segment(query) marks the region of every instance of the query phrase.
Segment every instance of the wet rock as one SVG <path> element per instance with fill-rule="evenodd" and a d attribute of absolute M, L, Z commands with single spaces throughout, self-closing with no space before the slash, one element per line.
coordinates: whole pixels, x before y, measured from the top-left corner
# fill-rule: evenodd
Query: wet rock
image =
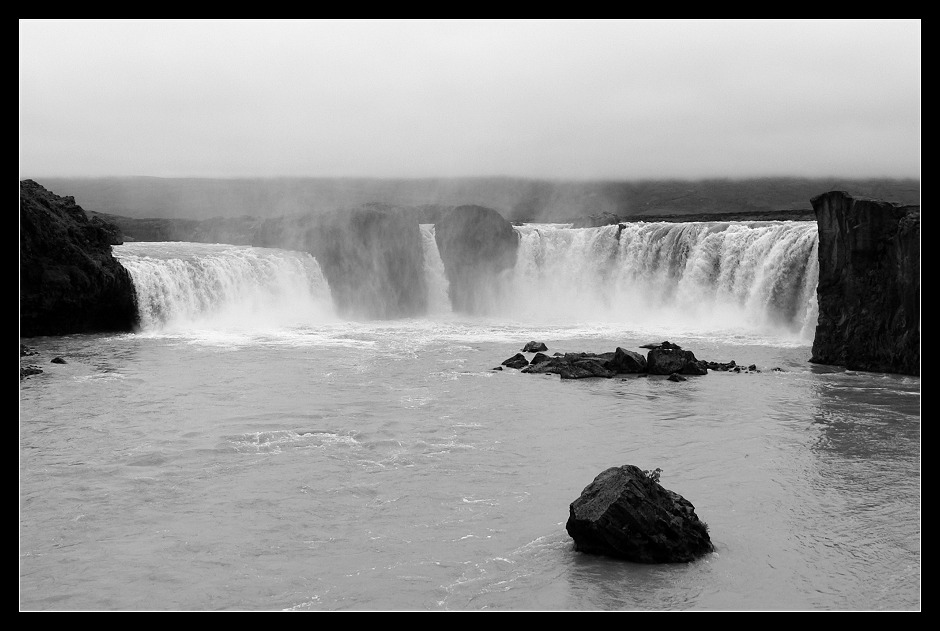
<path fill-rule="evenodd" d="M 66 360 L 61 357 L 57 356 L 51 360 L 51 363 L 62 364 L 67 364 Z"/>
<path fill-rule="evenodd" d="M 735 368 L 736 364 L 734 360 L 730 360 L 732 361 L 725 363 L 708 361 L 704 363 L 709 370 L 718 371 L 730 371 Z"/>
<path fill-rule="evenodd" d="M 20 378 L 22 379 L 36 374 L 40 374 L 44 371 L 38 367 L 34 365 L 26 365 L 20 367 Z"/>
<path fill-rule="evenodd" d="M 532 364 L 537 364 L 549 361 L 551 361 L 552 358 L 548 356 L 543 353 L 539 352 L 534 356 L 530 362 Z"/>
<path fill-rule="evenodd" d="M 555 352 L 551 357 L 538 351 L 527 366 L 517 358 L 525 358 L 519 353 L 511 359 L 526 373 L 544 374 L 549 373 L 557 374 L 566 379 L 578 379 L 592 377 L 600 377 L 609 378 L 618 374 L 634 374 L 642 376 L 647 374 L 668 375 L 674 374 L 687 375 L 705 375 L 710 370 L 731 370 L 737 367 L 734 361 L 724 364 L 696 359 L 694 354 L 666 341 L 650 350 L 647 357 L 635 352 L 619 347 L 613 352 L 596 353 L 588 352 Z"/>
<path fill-rule="evenodd" d="M 647 371 L 647 359 L 641 354 L 618 347 L 614 353 L 614 356 L 607 362 L 606 367 L 618 373 L 642 373 Z"/>
<path fill-rule="evenodd" d="M 554 357 L 551 361 L 532 362 L 526 367 L 522 368 L 521 372 L 526 373 L 532 373 L 541 374 L 552 373 L 556 374 L 560 373 L 561 369 L 568 365 L 562 361 L 557 361 Z"/>
<path fill-rule="evenodd" d="M 545 351 L 549 350 L 545 344 L 541 342 L 531 341 L 526 344 L 522 350 L 524 352 L 538 352 Z"/>
<path fill-rule="evenodd" d="M 606 368 L 602 362 L 596 359 L 582 359 L 578 361 L 561 366 L 558 372 L 562 379 L 577 379 L 595 377 L 611 378 L 617 373 Z"/>
<path fill-rule="evenodd" d="M 668 380 L 675 382 L 679 382 L 688 380 L 686 378 L 681 376 L 677 373 L 673 373 L 668 376 Z"/>
<path fill-rule="evenodd" d="M 674 373 L 700 375 L 708 373 L 706 363 L 697 360 L 693 352 L 674 348 L 662 347 L 650 350 L 647 356 L 647 371 L 651 374 L 668 375 Z"/>
<path fill-rule="evenodd" d="M 660 343 L 651 343 L 645 344 L 640 346 L 640 348 L 651 349 L 666 349 L 681 350 L 681 347 L 668 341 L 664 341 Z"/>
<path fill-rule="evenodd" d="M 610 468 L 599 474 L 570 506 L 566 530 L 574 540 L 575 549 L 586 553 L 603 555 L 640 563 L 667 563 L 690 562 L 714 550 L 706 524 L 698 518 L 691 503 L 680 495 L 661 486 L 655 473 L 648 473 L 633 465 Z"/>
<path fill-rule="evenodd" d="M 520 369 L 525 367 L 529 365 L 528 361 L 521 353 L 517 353 L 517 354 L 501 363 L 503 365 L 512 368 Z"/>

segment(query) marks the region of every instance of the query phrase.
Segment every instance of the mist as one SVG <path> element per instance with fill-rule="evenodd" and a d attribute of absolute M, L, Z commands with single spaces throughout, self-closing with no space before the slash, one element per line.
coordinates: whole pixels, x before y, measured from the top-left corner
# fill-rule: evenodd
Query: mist
<path fill-rule="evenodd" d="M 167 178 L 441 178 L 494 177 L 581 180 L 744 178 L 776 176 L 858 178 L 920 178 L 920 20 L 468 20 L 436 21 L 382 20 L 325 21 L 315 20 L 19 20 L 20 178 L 147 176 Z"/>

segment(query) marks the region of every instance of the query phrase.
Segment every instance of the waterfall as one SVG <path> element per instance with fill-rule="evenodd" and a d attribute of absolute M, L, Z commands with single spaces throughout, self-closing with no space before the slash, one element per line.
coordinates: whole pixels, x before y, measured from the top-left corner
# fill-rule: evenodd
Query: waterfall
<path fill-rule="evenodd" d="M 617 321 L 639 325 L 667 325 L 696 329 L 719 329 L 776 330 L 811 340 L 817 317 L 815 293 L 818 276 L 818 238 L 816 222 L 737 222 L 637 223 L 575 229 L 563 224 L 527 224 L 516 228 L 520 235 L 520 248 L 515 268 L 502 293 L 508 302 L 500 307 L 520 317 L 546 316 L 577 321 Z"/>
<path fill-rule="evenodd" d="M 435 224 L 419 224 L 423 242 L 424 267 L 428 296 L 428 314 L 432 315 L 452 313 L 448 290 L 449 286 L 444 265 L 439 252 L 435 237 Z"/>
<path fill-rule="evenodd" d="M 491 278 L 493 302 L 487 315 L 524 322 L 565 324 L 614 323 L 628 327 L 679 332 L 763 332 L 812 341 L 817 320 L 818 238 L 816 222 L 727 222 L 637 223 L 575 229 L 566 224 L 528 224 L 514 227 L 521 238 L 515 266 Z M 307 253 L 245 246 L 173 242 L 169 243 L 130 243 L 114 247 L 114 254 L 131 273 L 137 290 L 143 330 L 185 328 L 276 328 L 306 326 L 335 319 L 330 288 L 316 260 Z M 452 315 L 447 274 L 436 243 L 434 224 L 419 224 L 424 264 L 422 283 L 427 289 L 427 315 L 432 318 Z"/>
<path fill-rule="evenodd" d="M 179 242 L 135 242 L 113 247 L 114 255 L 132 276 L 138 296 L 138 306 L 142 331 L 170 330 L 184 328 L 231 329 L 305 326 L 335 319 L 329 287 L 315 259 L 306 253 L 257 247 Z"/>

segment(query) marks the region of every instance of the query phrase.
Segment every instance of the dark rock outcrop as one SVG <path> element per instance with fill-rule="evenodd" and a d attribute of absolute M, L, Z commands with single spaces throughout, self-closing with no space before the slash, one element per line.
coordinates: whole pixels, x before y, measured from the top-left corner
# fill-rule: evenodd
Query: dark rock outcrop
<path fill-rule="evenodd" d="M 435 237 L 448 280 L 451 304 L 454 311 L 466 313 L 485 313 L 494 302 L 498 292 L 500 275 L 515 266 L 520 238 L 511 223 L 494 210 L 479 206 L 466 205 L 454 208 L 435 224 Z"/>
<path fill-rule="evenodd" d="M 694 354 L 690 351 L 662 346 L 650 350 L 647 356 L 647 370 L 650 374 L 669 375 L 675 373 L 697 375 L 707 374 L 707 362 L 697 360 Z"/>
<path fill-rule="evenodd" d="M 848 369 L 920 375 L 920 207 L 902 205 L 871 199 L 854 197 L 842 191 L 834 191 L 812 198 L 819 234 L 819 280 L 817 288 L 819 315 L 810 362 L 844 366 Z"/>
<path fill-rule="evenodd" d="M 643 373 L 647 371 L 648 364 L 647 359 L 638 353 L 617 347 L 613 357 L 609 361 L 607 367 L 613 370 L 617 373 Z"/>
<path fill-rule="evenodd" d="M 591 377 L 597 377 L 610 378 L 615 376 L 616 372 L 605 367 L 605 363 L 602 360 L 589 358 L 562 365 L 559 370 L 558 373 L 562 379 L 577 379 Z"/>
<path fill-rule="evenodd" d="M 528 360 L 520 353 L 513 356 L 502 362 L 502 365 L 507 367 L 519 369 L 527 367 L 529 364 Z"/>
<path fill-rule="evenodd" d="M 577 379 L 593 377 L 602 377 L 609 378 L 619 374 L 653 375 L 706 375 L 709 369 L 731 370 L 737 366 L 733 360 L 727 364 L 720 364 L 697 359 L 691 351 L 682 350 L 678 345 L 665 342 L 661 344 L 646 345 L 652 348 L 646 357 L 638 353 L 619 347 L 613 352 L 599 353 L 581 352 L 555 353 L 552 357 L 538 352 L 528 364 L 522 363 L 526 358 L 520 353 L 510 359 L 526 373 L 549 374 L 558 374 L 564 379 Z"/>
<path fill-rule="evenodd" d="M 111 246 L 116 240 L 119 231 L 99 219 L 89 220 L 84 210 L 70 197 L 59 197 L 32 180 L 23 180 L 20 184 L 20 335 L 26 337 L 80 333 L 132 331 L 138 323 L 136 292 L 130 274 L 112 255 Z"/>
<path fill-rule="evenodd" d="M 43 370 L 36 366 L 31 364 L 21 365 L 20 372 L 20 380 L 37 374 L 42 374 Z"/>
<path fill-rule="evenodd" d="M 526 344 L 522 350 L 524 352 L 540 352 L 548 350 L 547 346 L 541 342 L 531 341 Z"/>
<path fill-rule="evenodd" d="M 552 357 L 546 355 L 543 353 L 539 352 L 535 354 L 530 363 L 533 364 L 538 364 L 546 362 L 551 361 Z"/>
<path fill-rule="evenodd" d="M 315 217 L 306 231 L 303 248 L 315 257 L 328 281 L 336 307 L 340 313 L 354 317 L 387 319 L 423 315 L 427 308 L 427 289 L 425 281 L 422 239 L 418 224 L 391 209 L 369 206 L 335 211 Z"/>
<path fill-rule="evenodd" d="M 692 504 L 680 495 L 661 486 L 658 481 L 658 472 L 647 473 L 632 464 L 610 468 L 600 473 L 570 506 L 566 530 L 573 539 L 577 550 L 592 554 L 604 555 L 641 563 L 664 563 L 689 562 L 714 550 L 706 525 L 696 515 Z"/>
<path fill-rule="evenodd" d="M 560 356 L 549 357 L 539 352 L 532 360 L 529 365 L 522 368 L 522 372 L 527 373 L 532 373 L 545 374 L 543 373 L 559 374 L 563 366 L 567 365 L 567 362 Z"/>
<path fill-rule="evenodd" d="M 708 361 L 705 363 L 707 368 L 714 371 L 725 371 L 725 372 L 733 370 L 736 366 L 736 363 L 733 359 L 729 362 L 724 363 L 718 362 Z"/>
<path fill-rule="evenodd" d="M 669 349 L 680 350 L 681 346 L 672 343 L 667 340 L 660 343 L 651 343 L 645 344 L 640 346 L 640 348 L 651 349 Z"/>

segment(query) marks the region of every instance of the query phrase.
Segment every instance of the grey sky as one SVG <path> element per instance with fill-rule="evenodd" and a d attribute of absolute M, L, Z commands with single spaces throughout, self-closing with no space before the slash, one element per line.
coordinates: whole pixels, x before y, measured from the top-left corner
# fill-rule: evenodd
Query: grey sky
<path fill-rule="evenodd" d="M 495 175 L 556 178 L 748 177 L 769 175 L 920 178 L 921 20 L 821 21 L 177 21 L 19 20 L 20 177 L 146 175 L 170 177 L 311 176 L 421 177 Z"/>

